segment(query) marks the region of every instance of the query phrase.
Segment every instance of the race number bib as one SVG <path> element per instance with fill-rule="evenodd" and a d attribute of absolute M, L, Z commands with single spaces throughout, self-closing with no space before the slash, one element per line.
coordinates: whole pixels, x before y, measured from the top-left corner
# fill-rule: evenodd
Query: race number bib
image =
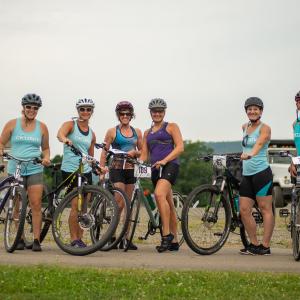
<path fill-rule="evenodd" d="M 226 156 L 218 155 L 213 155 L 213 163 L 214 165 L 226 167 Z"/>
<path fill-rule="evenodd" d="M 300 165 L 300 156 L 296 157 L 292 157 L 293 164 L 296 165 Z"/>
<path fill-rule="evenodd" d="M 135 165 L 134 168 L 134 176 L 140 178 L 151 178 L 151 168 L 150 166 L 142 165 Z"/>

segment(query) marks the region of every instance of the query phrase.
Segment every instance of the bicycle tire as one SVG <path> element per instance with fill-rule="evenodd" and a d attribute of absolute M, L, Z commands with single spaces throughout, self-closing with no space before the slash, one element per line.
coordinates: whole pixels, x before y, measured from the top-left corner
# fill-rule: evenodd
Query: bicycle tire
<path fill-rule="evenodd" d="M 109 191 L 111 192 L 114 197 L 115 192 L 116 193 L 120 195 L 122 199 L 123 203 L 122 215 L 119 211 L 119 219 L 117 229 L 116 229 L 113 242 L 110 242 L 103 246 L 100 250 L 104 251 L 108 251 L 115 248 L 119 243 L 124 236 L 127 230 L 129 222 L 130 212 L 130 201 L 127 196 L 125 192 L 121 189 L 116 187 L 112 187 Z"/>
<path fill-rule="evenodd" d="M 130 206 L 131 207 L 130 212 L 129 222 L 128 227 L 127 234 L 126 232 L 127 238 L 127 243 L 125 243 L 124 252 L 127 252 L 129 249 L 130 245 L 132 242 L 135 232 L 138 221 L 140 208 L 141 202 L 141 194 L 140 196 L 141 191 L 135 191 L 135 194 Z M 126 236 L 124 236 L 124 240 L 126 237 Z"/>
<path fill-rule="evenodd" d="M 12 199 L 12 193 L 9 197 L 8 201 L 12 200 L 13 202 L 13 207 L 8 209 L 6 216 L 4 232 L 4 242 L 5 248 L 7 252 L 12 253 L 16 248 L 19 241 L 22 236 L 26 216 L 26 212 L 28 203 L 25 189 L 20 187 L 16 187 L 15 193 L 16 193 L 14 199 Z M 18 217 L 14 216 L 13 209 L 17 209 L 19 212 Z M 16 224 L 16 220 L 18 220 L 18 224 Z M 15 230 L 15 234 L 11 233 Z M 16 200 L 18 198 L 21 200 Z"/>
<path fill-rule="evenodd" d="M 300 244 L 299 246 L 300 238 L 300 202 L 299 204 L 300 199 L 298 198 L 297 197 L 297 202 L 293 211 L 294 211 L 293 214 L 295 215 L 291 216 L 292 223 L 291 221 L 291 232 L 292 242 L 293 254 L 295 261 L 299 261 L 300 259 Z"/>
<path fill-rule="evenodd" d="M 202 185 L 195 188 L 188 196 L 184 204 L 182 212 L 182 231 L 186 242 L 191 249 L 198 254 L 205 255 L 210 255 L 220 250 L 225 243 L 230 232 L 231 220 L 231 211 L 229 203 L 217 186 L 211 185 Z M 216 219 L 210 209 L 214 211 L 217 206 L 219 212 Z M 207 236 L 205 231 L 215 230 L 217 231 L 213 233 L 209 232 Z M 203 229 L 203 233 L 199 235 L 199 229 L 204 228 Z M 213 238 L 212 243 L 208 240 L 211 236 Z M 199 228 L 197 226 L 197 221 L 199 224 Z"/>
<path fill-rule="evenodd" d="M 177 228 L 178 242 L 180 247 L 182 245 L 184 241 L 184 237 L 182 233 L 182 228 L 181 224 L 182 218 L 182 211 L 184 204 L 184 199 L 182 195 L 182 194 L 177 191 L 173 191 L 173 200 L 175 208 L 177 219 Z"/>
<path fill-rule="evenodd" d="M 69 219 L 71 210 L 72 200 L 75 199 L 78 194 L 78 188 L 67 194 L 64 199 L 60 202 L 53 215 L 52 228 L 52 233 L 55 241 L 61 250 L 72 255 L 81 256 L 91 254 L 104 246 L 114 233 L 118 224 L 118 206 L 116 201 L 112 195 L 109 192 L 98 186 L 86 185 L 83 188 L 83 196 L 86 197 L 83 207 L 87 212 L 83 215 L 87 218 L 82 222 L 79 220 L 77 215 L 78 228 L 81 228 L 84 236 L 82 238 L 86 244 L 86 247 L 78 248 L 71 245 L 69 225 Z M 94 243 L 91 239 L 91 233 L 98 224 L 98 222 L 103 222 L 102 227 L 103 229 L 107 223 L 106 231 L 102 230 L 102 237 Z M 104 205 L 106 210 L 106 218 L 110 217 L 109 221 L 99 218 L 98 212 Z M 66 236 L 64 236 L 64 228 L 66 231 Z M 65 225 L 63 225 L 63 221 L 67 221 Z"/>

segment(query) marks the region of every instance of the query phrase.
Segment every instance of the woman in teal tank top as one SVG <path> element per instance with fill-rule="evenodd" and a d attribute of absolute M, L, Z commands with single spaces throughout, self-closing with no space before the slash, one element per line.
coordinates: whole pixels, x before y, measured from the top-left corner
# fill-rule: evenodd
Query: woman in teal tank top
<path fill-rule="evenodd" d="M 295 98 L 296 108 L 296 115 L 297 117 L 293 124 L 293 131 L 294 141 L 296 148 L 297 152 L 297 156 L 300 156 L 300 91 L 296 94 Z M 297 172 L 295 166 L 292 164 L 291 163 L 290 170 L 291 176 L 295 177 L 297 176 Z"/>
<path fill-rule="evenodd" d="M 30 163 L 23 164 L 21 170 L 24 186 L 27 190 L 29 200 L 32 213 L 32 217 L 34 241 L 32 248 L 33 251 L 41 251 L 40 242 L 39 244 L 42 217 L 41 212 L 41 201 L 43 189 L 43 165 L 46 166 L 50 164 L 49 137 L 47 126 L 36 119 L 38 111 L 42 104 L 41 98 L 35 94 L 27 94 L 22 99 L 22 116 L 23 117 L 11 120 L 6 124 L 2 132 L 0 140 L 0 154 L 2 154 L 5 145 L 10 141 L 12 155 L 21 159 L 32 159 L 36 157 L 42 157 L 42 165 Z M 16 167 L 16 163 L 11 159 L 8 164 L 8 174 L 14 174 Z M 24 240 L 22 238 L 17 246 L 17 250 L 23 250 L 25 246 Z"/>
<path fill-rule="evenodd" d="M 78 169 L 79 165 L 79 157 L 73 153 L 67 145 L 73 145 L 84 153 L 94 157 L 94 146 L 96 141 L 96 137 L 89 125 L 89 121 L 93 113 L 95 105 L 92 99 L 83 98 L 85 99 L 79 99 L 76 103 L 76 107 L 78 114 L 77 120 L 65 122 L 58 131 L 57 137 L 64 145 L 62 165 L 61 167 L 63 179 L 66 179 L 72 173 Z M 69 219 L 71 246 L 78 247 L 86 247 L 85 243 L 82 240 L 83 231 L 79 226 L 77 220 L 77 198 L 74 198 L 72 202 L 72 206 Z M 84 167 L 84 172 L 89 184 L 92 184 L 92 173 L 91 167 L 86 164 Z M 77 180 L 74 180 L 70 188 L 71 189 L 77 186 Z"/>
<path fill-rule="evenodd" d="M 120 123 L 115 127 L 108 129 L 104 141 L 108 150 L 110 147 L 127 152 L 131 157 L 139 157 L 142 143 L 142 134 L 140 129 L 130 126 L 130 122 L 134 116 L 134 109 L 131 103 L 127 101 L 121 101 L 116 105 L 115 112 Z M 130 200 L 132 194 L 135 181 L 133 165 L 127 162 L 124 169 L 123 166 L 123 161 L 115 159 L 112 163 L 111 169 L 109 171 L 109 176 L 114 185 L 124 191 Z M 102 149 L 100 160 L 101 166 L 105 167 L 106 157 L 106 151 Z M 123 210 L 123 202 L 120 198 L 120 195 L 116 194 L 115 197 L 119 205 L 121 215 Z M 128 249 L 131 250 L 138 250 L 135 244 L 131 243 Z M 124 248 L 123 242 L 121 240 L 120 249 Z"/>
<path fill-rule="evenodd" d="M 247 99 L 244 106 L 249 122 L 243 125 L 243 142 L 242 140 L 243 151 L 241 158 L 243 161 L 243 177 L 240 186 L 240 212 L 242 220 L 251 242 L 249 247 L 240 250 L 240 254 L 267 255 L 271 254 L 270 247 L 270 242 L 274 227 L 274 217 L 272 207 L 272 186 L 273 176 L 267 158 L 267 150 L 271 136 L 271 130 L 269 126 L 261 122 L 261 118 L 264 106 L 262 100 L 256 97 L 252 97 Z M 256 200 L 263 216 L 264 224 L 264 233 L 262 241 L 258 241 L 256 233 L 256 223 L 252 215 L 252 208 Z"/>

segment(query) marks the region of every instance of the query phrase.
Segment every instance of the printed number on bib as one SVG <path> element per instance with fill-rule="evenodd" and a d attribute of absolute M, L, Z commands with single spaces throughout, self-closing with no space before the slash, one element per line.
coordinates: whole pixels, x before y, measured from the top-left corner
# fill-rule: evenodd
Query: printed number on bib
<path fill-rule="evenodd" d="M 134 175 L 135 177 L 144 178 L 151 178 L 151 168 L 150 166 L 140 165 L 135 165 L 134 170 Z"/>

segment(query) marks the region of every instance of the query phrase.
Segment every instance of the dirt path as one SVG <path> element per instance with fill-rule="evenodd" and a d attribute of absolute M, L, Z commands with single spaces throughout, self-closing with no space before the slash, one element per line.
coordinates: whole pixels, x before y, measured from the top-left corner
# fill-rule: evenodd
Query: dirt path
<path fill-rule="evenodd" d="M 35 253 L 30 250 L 16 251 L 12 254 L 6 253 L 2 246 L 0 252 L 0 264 L 23 265 L 52 265 L 82 267 L 109 268 L 134 268 L 153 269 L 176 270 L 220 270 L 252 271 L 283 272 L 300 273 L 300 262 L 295 262 L 290 249 L 273 248 L 271 256 L 257 256 L 241 255 L 237 253 L 239 248 L 225 247 L 215 254 L 210 256 L 201 256 L 196 254 L 185 246 L 182 247 L 179 252 L 157 253 L 153 245 L 139 245 L 139 251 L 131 251 L 126 253 L 121 250 L 115 250 L 108 252 L 98 252 L 88 256 L 82 257 L 71 256 L 61 251 L 54 245 L 46 244 L 41 253 Z"/>

